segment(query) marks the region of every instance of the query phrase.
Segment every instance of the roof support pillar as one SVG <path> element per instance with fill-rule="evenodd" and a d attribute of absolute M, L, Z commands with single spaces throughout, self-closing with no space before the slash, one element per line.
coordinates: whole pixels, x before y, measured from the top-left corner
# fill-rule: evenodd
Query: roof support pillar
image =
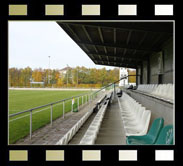
<path fill-rule="evenodd" d="M 139 70 L 137 65 L 136 70 L 136 85 L 137 87 L 139 83 L 138 80 L 138 70 Z"/>
<path fill-rule="evenodd" d="M 141 68 L 140 72 L 141 70 L 140 79 L 140 84 L 143 84 L 143 63 L 142 63 L 140 68 Z"/>
<path fill-rule="evenodd" d="M 150 56 L 148 56 L 147 65 L 147 84 L 150 84 Z"/>

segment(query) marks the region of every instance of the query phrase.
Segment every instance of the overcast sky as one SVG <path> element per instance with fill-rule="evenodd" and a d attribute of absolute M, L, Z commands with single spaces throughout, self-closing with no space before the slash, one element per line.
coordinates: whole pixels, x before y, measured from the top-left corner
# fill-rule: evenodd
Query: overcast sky
<path fill-rule="evenodd" d="M 56 22 L 52 21 L 47 22 L 39 21 L 10 21 L 9 24 L 9 67 L 24 68 L 28 66 L 33 69 L 41 67 L 42 68 L 49 68 L 49 60 L 48 56 L 50 56 L 50 69 L 60 69 L 66 67 L 67 63 L 70 67 L 83 66 L 90 68 L 101 68 L 106 67 L 107 69 L 111 69 L 115 67 L 104 66 L 100 65 L 95 65 L 94 63 L 81 49 L 62 29 Z"/>

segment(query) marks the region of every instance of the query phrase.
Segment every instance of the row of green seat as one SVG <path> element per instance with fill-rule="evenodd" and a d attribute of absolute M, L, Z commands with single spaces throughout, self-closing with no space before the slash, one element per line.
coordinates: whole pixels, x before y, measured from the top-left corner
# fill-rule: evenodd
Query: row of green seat
<path fill-rule="evenodd" d="M 164 126 L 164 119 L 160 117 L 154 120 L 151 127 L 149 131 L 146 135 L 140 136 L 128 136 L 126 141 L 128 145 L 147 145 L 151 144 L 160 145 L 172 145 L 173 143 L 173 125 L 170 125 Z"/>

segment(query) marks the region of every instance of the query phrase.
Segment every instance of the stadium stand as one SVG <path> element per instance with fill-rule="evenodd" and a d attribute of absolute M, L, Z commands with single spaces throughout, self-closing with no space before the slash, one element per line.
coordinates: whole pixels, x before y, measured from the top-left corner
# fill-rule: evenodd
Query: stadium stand
<path fill-rule="evenodd" d="M 93 56 L 92 59 L 95 64 L 114 66 L 124 68 L 131 68 L 136 69 L 136 86 L 131 86 L 124 82 L 123 87 L 123 94 L 117 93 L 119 102 L 115 102 L 111 104 L 115 111 L 120 111 L 115 105 L 121 106 L 121 115 L 119 125 L 122 120 L 126 135 L 133 135 L 133 137 L 139 137 L 138 134 L 147 134 L 148 139 L 150 138 L 150 134 L 156 134 L 159 126 L 156 119 L 162 116 L 164 125 L 169 125 L 174 123 L 174 92 L 173 78 L 174 74 L 173 31 L 173 23 L 149 23 L 148 27 L 146 23 L 131 23 L 127 22 L 119 23 L 84 23 L 64 23 L 59 21 L 57 22 L 70 37 L 87 53 L 89 57 Z M 151 138 L 147 144 L 155 144 L 154 140 Z M 104 129 L 99 135 L 106 135 L 111 139 L 108 133 L 103 134 Z M 148 130 L 148 126 L 156 126 L 152 129 Z M 125 92 L 131 97 L 126 97 Z M 110 115 L 114 114 L 112 110 Z M 159 34 L 163 31 L 163 35 Z M 134 49 L 133 53 L 130 51 Z M 104 124 L 111 124 L 109 122 Z M 117 36 L 123 36 L 122 38 Z M 129 44 L 123 44 L 127 42 Z M 94 51 L 93 47 L 96 47 Z M 119 53 L 121 56 L 117 56 Z M 109 55 L 112 58 L 108 58 Z M 105 115 L 109 112 L 108 110 Z M 120 59 L 121 57 L 125 59 Z M 105 121 L 105 117 L 103 121 Z M 105 138 L 105 136 L 101 138 Z"/>

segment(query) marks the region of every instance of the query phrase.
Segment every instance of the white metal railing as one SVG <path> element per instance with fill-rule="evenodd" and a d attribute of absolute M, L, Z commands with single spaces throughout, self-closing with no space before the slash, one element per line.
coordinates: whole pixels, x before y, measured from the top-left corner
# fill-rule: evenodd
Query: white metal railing
<path fill-rule="evenodd" d="M 77 103 L 77 108 L 79 111 L 79 108 L 85 104 L 89 103 L 95 98 L 99 95 L 100 92 L 94 93 L 96 92 L 88 93 L 83 95 L 75 96 L 74 96 L 55 102 L 54 102 L 44 105 L 33 108 L 27 110 L 12 114 L 9 115 L 9 118 L 15 117 L 26 113 L 30 113 L 24 116 L 9 120 L 9 122 L 11 122 L 25 117 L 28 116 L 30 117 L 30 126 L 29 130 L 30 140 L 32 137 L 32 121 L 32 117 L 34 113 L 37 113 L 41 111 L 48 110 L 49 108 L 46 108 L 50 106 L 50 125 L 52 126 L 53 122 L 53 106 L 59 104 L 63 104 L 62 113 L 62 117 L 64 118 L 66 112 L 65 108 L 66 104 L 66 102 L 75 100 Z M 70 109 L 72 113 L 74 110 L 74 104 L 71 103 L 71 107 Z M 81 101 L 81 105 L 79 105 L 80 102 L 78 101 Z M 40 111 L 33 112 L 37 110 L 38 110 Z M 40 109 L 43 108 L 45 109 L 39 110 Z M 67 112 L 69 112 L 68 110 Z"/>

